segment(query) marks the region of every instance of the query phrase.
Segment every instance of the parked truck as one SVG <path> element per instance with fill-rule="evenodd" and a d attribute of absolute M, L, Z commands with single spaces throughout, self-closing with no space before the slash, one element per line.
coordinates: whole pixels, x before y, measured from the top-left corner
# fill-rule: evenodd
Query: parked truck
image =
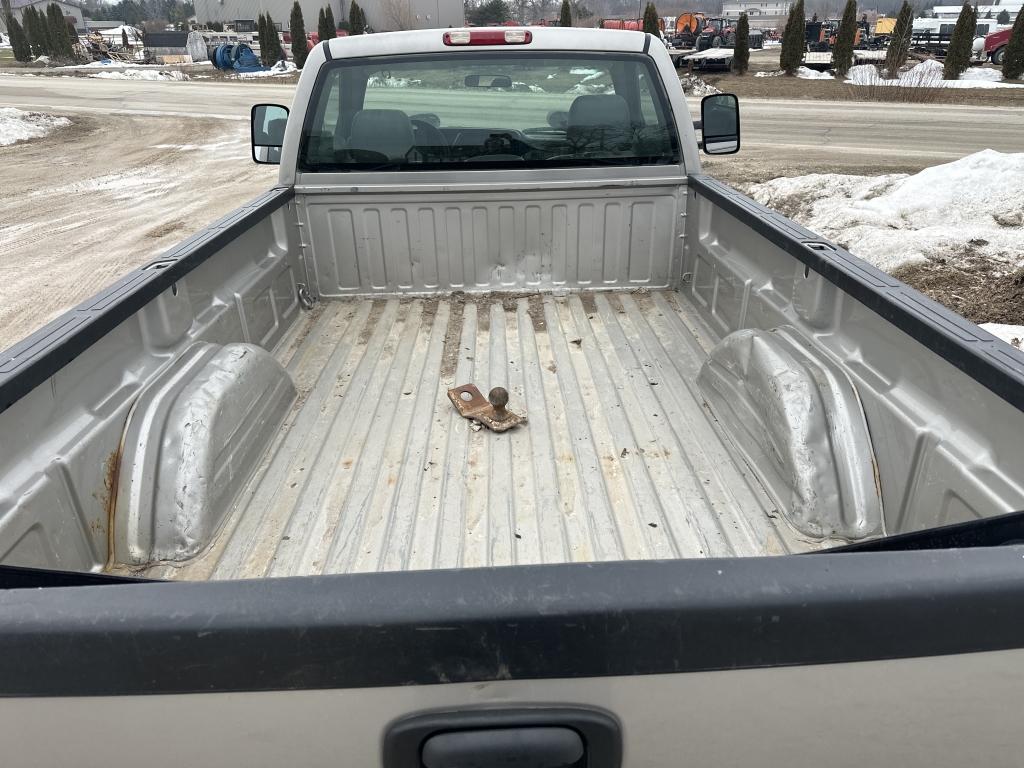
<path fill-rule="evenodd" d="M 147 765 L 469 766 L 862 765 L 1016 765 L 1024 675 L 1024 535 L 1024 355 L 837 246 L 703 173 L 697 151 L 723 156 L 741 148 L 736 97 L 707 96 L 695 123 L 664 45 L 644 33 L 535 27 L 430 30 L 330 39 L 310 52 L 290 105 L 252 108 L 253 159 L 280 165 L 276 185 L 0 355 L 0 716 L 5 765 Z"/>

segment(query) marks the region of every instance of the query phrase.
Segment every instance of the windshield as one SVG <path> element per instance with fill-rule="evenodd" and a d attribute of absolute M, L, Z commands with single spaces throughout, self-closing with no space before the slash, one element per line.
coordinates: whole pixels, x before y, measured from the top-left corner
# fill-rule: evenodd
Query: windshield
<path fill-rule="evenodd" d="M 605 165 L 678 164 L 678 144 L 664 92 L 648 57 L 626 54 L 581 56 L 550 54 L 487 54 L 432 55 L 385 57 L 357 63 L 335 62 L 322 75 L 315 92 L 300 151 L 300 171 L 390 170 L 422 170 L 485 167 L 552 167 Z"/>

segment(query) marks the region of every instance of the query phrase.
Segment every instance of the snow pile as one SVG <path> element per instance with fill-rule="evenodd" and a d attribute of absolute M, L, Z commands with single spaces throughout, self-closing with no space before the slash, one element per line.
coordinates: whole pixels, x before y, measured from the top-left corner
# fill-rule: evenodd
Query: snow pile
<path fill-rule="evenodd" d="M 159 71 L 151 70 L 129 69 L 129 70 L 109 72 L 100 72 L 88 75 L 89 78 L 123 80 L 168 81 L 184 81 L 190 79 L 188 75 L 179 71 Z"/>
<path fill-rule="evenodd" d="M 785 71 L 780 69 L 781 70 L 769 71 L 759 71 L 755 73 L 755 77 L 761 78 L 766 77 L 777 77 L 785 75 Z"/>
<path fill-rule="evenodd" d="M 700 97 L 722 93 L 719 89 L 714 86 L 707 83 L 699 77 L 685 74 L 680 76 L 680 82 L 686 95 Z"/>
<path fill-rule="evenodd" d="M 590 83 L 585 83 L 581 82 L 565 90 L 565 93 L 572 94 L 601 94 L 614 93 L 614 86 L 610 84 Z"/>
<path fill-rule="evenodd" d="M 1019 350 L 1024 350 L 1024 326 L 993 323 L 984 323 L 979 326 L 986 331 Z"/>
<path fill-rule="evenodd" d="M 797 70 L 796 76 L 801 79 L 820 80 L 832 80 L 833 78 L 832 73 L 825 71 L 817 71 L 801 65 Z"/>
<path fill-rule="evenodd" d="M 1024 86 L 1000 82 L 1002 75 L 994 70 L 979 69 L 966 71 L 960 80 L 943 80 L 943 64 L 933 59 L 928 59 L 899 74 L 895 80 L 885 79 L 875 65 L 870 64 L 856 65 L 849 70 L 846 83 L 855 85 L 936 88 L 1016 88 Z"/>
<path fill-rule="evenodd" d="M 12 48 L 9 38 L 4 34 L 0 34 L 0 48 Z"/>
<path fill-rule="evenodd" d="M 22 141 L 43 137 L 55 129 L 70 125 L 71 121 L 65 118 L 34 112 L 28 112 L 14 108 L 0 107 L 0 146 L 10 145 Z"/>
<path fill-rule="evenodd" d="M 981 257 L 1005 264 L 1009 272 L 1024 263 L 1024 153 L 1007 154 L 985 149 L 951 163 L 929 168 L 915 175 L 897 174 L 874 177 L 822 174 L 772 180 L 752 187 L 752 196 L 760 202 L 778 210 L 882 269 L 890 272 L 900 266 L 933 258 L 952 262 Z"/>
<path fill-rule="evenodd" d="M 259 71 L 238 73 L 236 77 L 242 79 L 273 77 L 291 74 L 299 71 L 292 61 L 279 61 L 268 69 Z M 403 87 L 413 84 L 419 84 L 418 80 L 413 81 L 403 78 L 384 78 L 376 76 L 369 78 L 368 87 Z"/>

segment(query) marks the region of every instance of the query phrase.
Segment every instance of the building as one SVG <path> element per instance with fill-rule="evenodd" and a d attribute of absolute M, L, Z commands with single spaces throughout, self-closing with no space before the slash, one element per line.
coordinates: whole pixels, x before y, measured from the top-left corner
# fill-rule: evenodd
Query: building
<path fill-rule="evenodd" d="M 47 6 L 52 2 L 56 2 L 65 17 L 73 19 L 76 30 L 85 31 L 83 8 L 76 3 L 69 0 L 11 0 L 11 9 L 15 19 L 21 22 L 24 11 L 29 7 L 33 6 L 39 11 L 45 14 Z M 0 31 L 7 32 L 5 19 L 0 12 Z"/>
<path fill-rule="evenodd" d="M 731 19 L 737 19 L 743 12 L 747 14 L 751 29 L 782 29 L 785 25 L 793 0 L 724 0 L 722 7 L 722 16 Z"/>
<path fill-rule="evenodd" d="M 463 0 L 366 0 L 359 3 L 366 16 L 368 24 L 373 31 L 391 31 L 401 29 L 443 28 L 464 25 Z M 195 0 L 195 17 L 200 25 L 212 22 L 229 23 L 238 20 L 253 20 L 263 12 L 268 12 L 282 30 L 288 30 L 293 0 L 263 0 L 256 2 L 249 0 Z M 315 32 L 320 9 L 329 5 L 337 22 L 347 20 L 351 0 L 300 0 L 306 32 Z"/>
<path fill-rule="evenodd" d="M 1022 3 L 1013 1 L 1009 2 L 1001 2 L 997 0 L 993 5 L 977 5 L 977 19 L 983 19 L 996 18 L 1000 12 L 1004 10 L 1008 12 L 1010 19 L 1010 24 L 1014 22 L 1022 7 Z M 932 17 L 942 19 L 957 19 L 962 9 L 962 5 L 935 6 L 932 10 Z"/>

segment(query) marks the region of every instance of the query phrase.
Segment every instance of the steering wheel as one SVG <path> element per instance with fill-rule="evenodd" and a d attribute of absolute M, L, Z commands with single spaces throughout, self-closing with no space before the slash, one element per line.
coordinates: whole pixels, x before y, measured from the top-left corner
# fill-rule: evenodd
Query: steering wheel
<path fill-rule="evenodd" d="M 422 153 L 435 154 L 442 159 L 448 156 L 448 143 L 442 131 L 437 127 L 427 120 L 416 118 L 410 118 L 414 133 L 415 149 Z"/>

